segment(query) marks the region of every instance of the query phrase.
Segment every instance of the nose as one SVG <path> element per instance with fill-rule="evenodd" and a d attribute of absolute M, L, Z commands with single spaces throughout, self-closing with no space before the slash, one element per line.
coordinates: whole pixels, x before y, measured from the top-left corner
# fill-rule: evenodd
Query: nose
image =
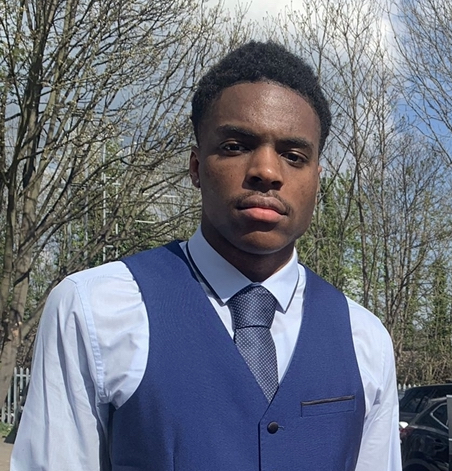
<path fill-rule="evenodd" d="M 257 147 L 249 156 L 246 178 L 246 182 L 254 189 L 258 189 L 264 191 L 271 189 L 278 189 L 282 186 L 283 180 L 281 159 L 279 155 L 271 145 Z"/>

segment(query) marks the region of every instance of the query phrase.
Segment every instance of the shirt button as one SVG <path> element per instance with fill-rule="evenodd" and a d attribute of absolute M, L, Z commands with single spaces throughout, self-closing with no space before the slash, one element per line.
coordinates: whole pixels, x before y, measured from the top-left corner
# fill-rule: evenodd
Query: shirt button
<path fill-rule="evenodd" d="M 278 431 L 279 427 L 278 423 L 276 422 L 270 422 L 267 427 L 268 432 L 272 434 L 276 433 Z"/>

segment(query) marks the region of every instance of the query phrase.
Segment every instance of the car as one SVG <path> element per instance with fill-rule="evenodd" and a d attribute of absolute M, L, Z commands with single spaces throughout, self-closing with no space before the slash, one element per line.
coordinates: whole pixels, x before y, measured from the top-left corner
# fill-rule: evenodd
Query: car
<path fill-rule="evenodd" d="M 401 440 L 403 471 L 449 471 L 449 424 L 447 406 L 447 398 L 445 398 L 434 399 L 430 401 L 425 409 L 419 414 L 400 432 Z"/>
<path fill-rule="evenodd" d="M 419 386 L 408 388 L 399 402 L 399 421 L 402 423 L 409 423 L 418 414 L 422 412 L 431 399 L 452 395 L 452 383 L 446 383 L 444 384 L 438 384 Z"/>

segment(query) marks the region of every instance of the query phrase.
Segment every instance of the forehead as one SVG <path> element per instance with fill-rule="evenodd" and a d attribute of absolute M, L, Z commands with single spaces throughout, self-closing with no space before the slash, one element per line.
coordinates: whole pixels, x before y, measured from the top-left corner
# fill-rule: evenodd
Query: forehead
<path fill-rule="evenodd" d="M 246 82 L 234 85 L 223 90 L 219 96 L 212 104 L 201 122 L 200 131 L 200 136 L 202 140 L 226 125 L 244 127 L 261 135 L 278 138 L 308 138 L 318 147 L 320 139 L 320 122 L 316 113 L 306 99 L 293 90 L 273 82 L 262 82 L 250 83 Z"/>

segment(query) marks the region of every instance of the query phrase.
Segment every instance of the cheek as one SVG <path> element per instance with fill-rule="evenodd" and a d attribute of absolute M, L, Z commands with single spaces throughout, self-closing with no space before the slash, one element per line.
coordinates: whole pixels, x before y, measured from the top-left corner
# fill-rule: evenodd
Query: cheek
<path fill-rule="evenodd" d="M 202 198 L 204 207 L 215 211 L 224 204 L 224 200 L 228 199 L 228 195 L 229 185 L 228 180 L 217 168 L 213 168 L 206 166 L 203 170 L 200 176 Z"/>
<path fill-rule="evenodd" d="M 241 185 L 241 180 L 238 174 L 234 170 L 233 165 L 212 165 L 206 164 L 202 170 L 204 181 L 209 191 L 216 193 L 220 192 L 227 193 L 236 185 Z"/>
<path fill-rule="evenodd" d="M 317 199 L 317 183 L 309 179 L 303 186 L 298 188 L 297 197 L 297 201 L 296 205 L 298 214 L 301 219 L 312 213 L 315 207 Z"/>

